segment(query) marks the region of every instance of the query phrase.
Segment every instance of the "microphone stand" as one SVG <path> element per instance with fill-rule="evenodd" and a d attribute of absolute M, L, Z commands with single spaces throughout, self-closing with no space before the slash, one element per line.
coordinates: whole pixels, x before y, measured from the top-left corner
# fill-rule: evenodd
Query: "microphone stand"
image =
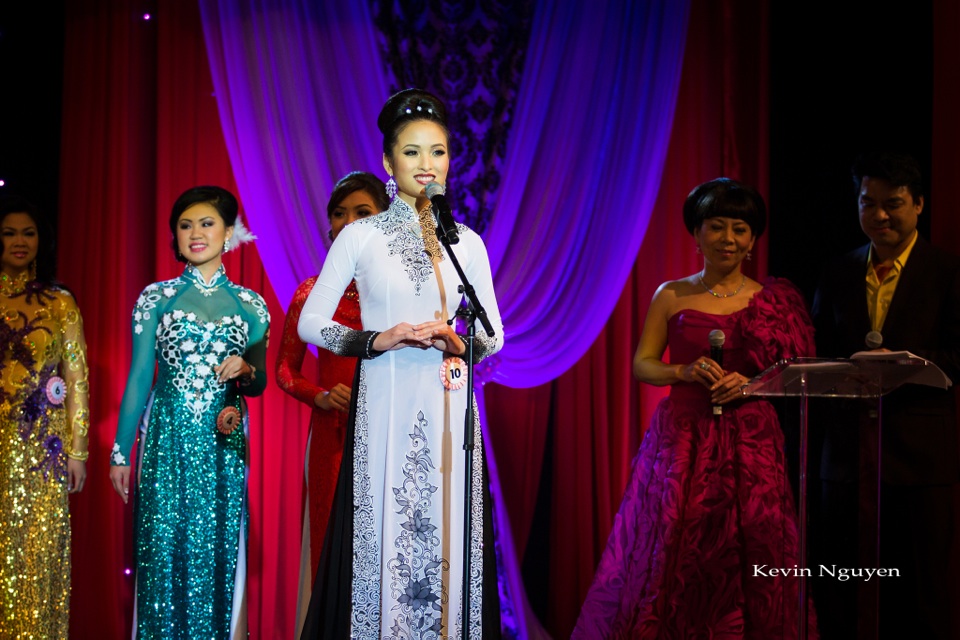
<path fill-rule="evenodd" d="M 488 336 L 493 337 L 495 333 L 484 309 L 477 296 L 474 288 L 469 282 L 445 234 L 438 223 L 437 235 L 460 278 L 459 292 L 468 298 L 468 306 L 459 308 L 454 316 L 464 318 L 467 328 L 466 350 L 464 354 L 467 368 L 467 405 L 464 418 L 465 481 L 464 494 L 463 573 L 461 612 L 463 637 L 468 638 L 470 631 L 470 598 L 472 510 L 473 504 L 472 486 L 473 480 L 473 462 L 475 445 L 474 430 L 474 388 L 473 384 L 475 321 L 479 320 Z M 452 324 L 455 319 L 450 319 L 447 323 Z"/>

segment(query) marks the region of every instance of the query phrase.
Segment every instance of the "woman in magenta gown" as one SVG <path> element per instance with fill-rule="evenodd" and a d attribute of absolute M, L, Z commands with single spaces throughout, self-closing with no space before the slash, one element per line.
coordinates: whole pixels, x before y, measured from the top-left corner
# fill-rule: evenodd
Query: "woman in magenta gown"
<path fill-rule="evenodd" d="M 694 188 L 684 206 L 684 220 L 705 260 L 703 270 L 686 278 L 661 284 L 651 304 L 634 360 L 634 374 L 641 381 L 656 385 L 671 385 L 670 395 L 659 404 L 635 460 L 625 495 L 574 632 L 573 638 L 689 639 L 796 638 L 798 630 L 798 578 L 769 576 L 768 568 L 795 568 L 798 556 L 797 519 L 785 469 L 784 440 L 774 408 L 766 400 L 744 397 L 741 388 L 749 379 L 781 359 L 814 355 L 813 333 L 802 295 L 787 281 L 775 279 L 757 282 L 741 273 L 741 265 L 766 225 L 763 199 L 751 188 L 722 177 Z M 710 357 L 710 332 L 724 332 L 722 365 Z M 720 405 L 722 413 L 716 416 L 712 406 Z"/>

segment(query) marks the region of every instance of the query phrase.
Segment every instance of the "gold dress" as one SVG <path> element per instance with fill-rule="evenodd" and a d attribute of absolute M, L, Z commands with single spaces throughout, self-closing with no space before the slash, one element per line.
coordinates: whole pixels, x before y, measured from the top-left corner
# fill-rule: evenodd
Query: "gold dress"
<path fill-rule="evenodd" d="M 81 317 L 73 296 L 62 288 L 29 280 L 26 273 L 16 279 L 0 273 L 0 453 L 0 638 L 68 638 L 69 626 L 70 565 L 70 531 L 67 482 L 67 458 L 87 459 L 88 404 L 88 373 Z"/>

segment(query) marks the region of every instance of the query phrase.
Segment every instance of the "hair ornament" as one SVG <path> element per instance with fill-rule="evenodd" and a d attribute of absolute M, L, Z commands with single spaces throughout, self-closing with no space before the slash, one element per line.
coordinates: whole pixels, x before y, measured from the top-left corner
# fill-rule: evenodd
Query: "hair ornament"
<path fill-rule="evenodd" d="M 243 244 L 256 240 L 257 236 L 250 231 L 243 223 L 241 217 L 238 215 L 233 227 L 234 231 L 231 240 L 231 247 L 236 248 Z"/>
<path fill-rule="evenodd" d="M 414 107 L 406 107 L 403 112 L 408 115 L 412 115 L 414 111 L 422 113 L 425 112 L 428 114 L 433 115 L 435 110 L 429 106 L 424 106 L 423 102 L 419 101 Z"/>

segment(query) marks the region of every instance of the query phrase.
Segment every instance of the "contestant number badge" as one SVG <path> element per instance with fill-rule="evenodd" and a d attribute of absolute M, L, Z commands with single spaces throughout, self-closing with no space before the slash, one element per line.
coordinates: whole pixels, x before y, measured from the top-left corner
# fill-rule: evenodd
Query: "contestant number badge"
<path fill-rule="evenodd" d="M 457 390 L 463 387 L 467 381 L 467 367 L 465 361 L 458 357 L 449 357 L 444 360 L 440 370 L 440 378 L 444 387 L 449 390 Z"/>
<path fill-rule="evenodd" d="M 241 424 L 242 418 L 240 411 L 235 406 L 227 406 L 219 414 L 216 422 L 218 431 L 225 435 L 230 435 Z"/>

